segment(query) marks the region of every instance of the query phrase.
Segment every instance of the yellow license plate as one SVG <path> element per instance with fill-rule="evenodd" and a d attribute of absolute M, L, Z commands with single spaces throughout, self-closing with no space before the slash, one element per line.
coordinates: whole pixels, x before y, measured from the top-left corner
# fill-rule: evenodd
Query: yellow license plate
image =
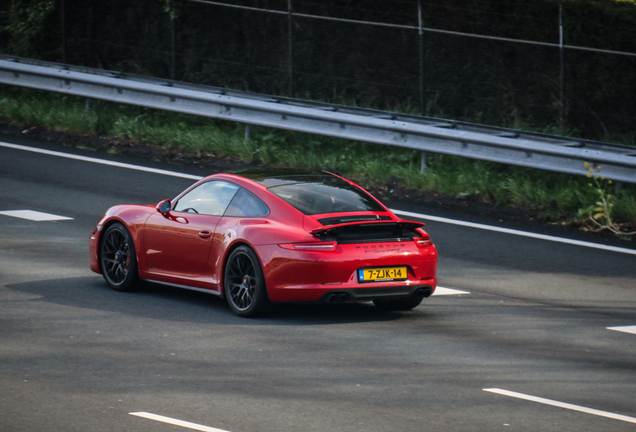
<path fill-rule="evenodd" d="M 358 278 L 360 282 L 371 282 L 386 281 L 403 280 L 407 279 L 407 269 L 404 265 L 400 267 L 392 267 L 370 268 L 358 269 Z"/>

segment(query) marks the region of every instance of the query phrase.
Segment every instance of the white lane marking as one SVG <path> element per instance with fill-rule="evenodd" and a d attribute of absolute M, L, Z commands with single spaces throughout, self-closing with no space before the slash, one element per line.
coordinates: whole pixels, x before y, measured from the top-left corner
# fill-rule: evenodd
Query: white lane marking
<path fill-rule="evenodd" d="M 634 326 L 623 326 L 611 327 L 607 327 L 607 329 L 616 331 L 634 334 L 636 334 L 636 325 Z"/>
<path fill-rule="evenodd" d="M 433 221 L 457 225 L 486 230 L 515 235 L 556 242 L 616 252 L 628 254 L 636 255 L 636 250 L 604 245 L 600 244 L 575 240 L 551 236 L 529 232 L 481 224 L 422 214 L 394 209 L 391 209 L 392 212 L 411 217 L 426 219 Z"/>
<path fill-rule="evenodd" d="M 152 168 L 129 164 L 82 156 L 53 151 L 31 147 L 1 142 L 0 143 L 0 147 L 4 147 L 47 155 L 60 157 L 87 162 L 95 163 L 122 168 L 153 173 L 157 174 L 196 180 L 200 179 L 203 177 L 188 174 L 165 170 Z"/>
<path fill-rule="evenodd" d="M 516 230 L 474 223 L 446 218 L 392 209 L 391 210 L 395 213 L 413 217 L 474 228 L 528 237 L 550 241 L 604 250 L 621 253 L 636 255 L 636 250 L 622 248 L 556 237 Z M 123 163 L 116 162 L 53 151 L 2 142 L 0 142 L 0 147 L 4 147 L 38 153 L 95 163 L 129 169 L 195 180 L 199 180 L 203 177 L 193 175 Z"/>
<path fill-rule="evenodd" d="M 36 211 L 28 210 L 16 210 L 14 211 L 0 211 L 0 215 L 2 215 L 25 219 L 36 221 L 48 221 L 69 220 L 73 220 L 73 218 L 46 213 Z"/>
<path fill-rule="evenodd" d="M 145 412 L 131 412 L 130 415 L 136 416 L 160 422 L 182 427 L 194 430 L 205 432 L 229 432 L 224 430 L 206 426 L 185 421 L 163 416 Z"/>
<path fill-rule="evenodd" d="M 594 415 L 618 420 L 631 423 L 636 423 L 636 418 L 599 410 L 571 404 L 548 399 L 496 388 L 482 389 L 484 391 L 511 397 L 535 402 L 562 408 L 586 413 Z"/>
<path fill-rule="evenodd" d="M 455 295 L 470 294 L 470 292 L 453 289 L 438 286 L 434 292 L 433 295 Z"/>

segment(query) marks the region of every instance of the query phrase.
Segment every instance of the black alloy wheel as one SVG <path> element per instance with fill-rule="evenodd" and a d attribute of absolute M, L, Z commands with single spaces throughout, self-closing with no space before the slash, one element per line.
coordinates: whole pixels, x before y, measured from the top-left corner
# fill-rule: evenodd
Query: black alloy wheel
<path fill-rule="evenodd" d="M 116 223 L 108 227 L 102 237 L 99 252 L 99 258 L 100 266 L 104 279 L 111 288 L 117 291 L 130 291 L 134 289 L 138 279 L 137 262 L 134 244 L 131 236 L 127 229 L 120 223 Z"/>
<path fill-rule="evenodd" d="M 230 307 L 234 313 L 242 317 L 254 317 L 266 315 L 271 311 L 271 303 L 268 297 L 265 285 L 263 273 L 258 258 L 251 248 L 245 246 L 238 246 L 230 255 L 227 260 L 224 273 L 224 286 L 225 296 Z"/>

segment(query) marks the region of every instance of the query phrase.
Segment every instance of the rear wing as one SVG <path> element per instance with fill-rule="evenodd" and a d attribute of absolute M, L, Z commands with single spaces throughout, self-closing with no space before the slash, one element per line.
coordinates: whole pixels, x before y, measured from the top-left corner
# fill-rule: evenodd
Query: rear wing
<path fill-rule="evenodd" d="M 380 227 L 384 226 L 388 227 L 393 226 L 399 226 L 406 229 L 413 230 L 425 226 L 424 222 L 410 221 L 400 219 L 396 221 L 386 221 L 382 220 L 376 221 L 364 221 L 350 222 L 338 224 L 328 225 L 311 230 L 310 233 L 317 236 L 328 234 L 329 232 L 338 230 L 344 228 L 355 226 L 376 226 Z"/>

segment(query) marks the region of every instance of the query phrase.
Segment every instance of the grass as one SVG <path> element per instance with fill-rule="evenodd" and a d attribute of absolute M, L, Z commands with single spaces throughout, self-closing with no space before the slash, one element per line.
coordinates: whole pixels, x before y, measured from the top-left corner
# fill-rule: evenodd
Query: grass
<path fill-rule="evenodd" d="M 530 214 L 550 222 L 568 225 L 589 225 L 579 210 L 589 208 L 598 200 L 597 188 L 586 178 L 436 154 L 429 156 L 429 169 L 423 174 L 420 169 L 421 155 L 418 151 L 259 127 L 253 129 L 252 139 L 246 141 L 244 125 L 194 116 L 171 113 L 94 100 L 91 110 L 86 110 L 86 99 L 0 85 L 0 120 L 24 126 L 35 126 L 71 134 L 105 135 L 125 140 L 162 146 L 175 153 L 185 153 L 202 157 L 209 155 L 230 158 L 253 164 L 317 168 L 332 171 L 353 179 L 366 187 L 409 190 L 524 209 Z M 614 194 L 613 220 L 621 225 L 636 226 L 636 187 L 627 183 L 620 192 Z"/>

